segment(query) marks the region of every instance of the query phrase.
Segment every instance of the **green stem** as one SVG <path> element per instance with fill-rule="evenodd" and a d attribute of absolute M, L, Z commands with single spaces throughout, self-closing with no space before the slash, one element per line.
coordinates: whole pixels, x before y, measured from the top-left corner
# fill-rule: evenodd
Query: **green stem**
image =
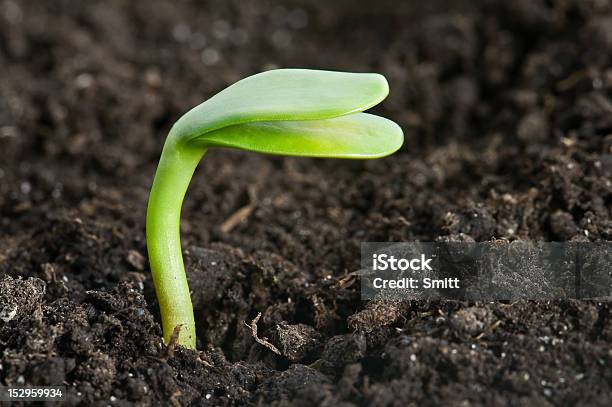
<path fill-rule="evenodd" d="M 180 238 L 180 217 L 183 200 L 195 170 L 207 149 L 187 147 L 176 142 L 171 132 L 163 149 L 152 186 L 147 209 L 146 234 L 150 264 L 161 314 L 164 340 L 167 344 L 176 326 L 181 326 L 177 343 L 186 347 L 195 349 L 196 341 L 195 324 L 190 292 L 184 267 Z"/>

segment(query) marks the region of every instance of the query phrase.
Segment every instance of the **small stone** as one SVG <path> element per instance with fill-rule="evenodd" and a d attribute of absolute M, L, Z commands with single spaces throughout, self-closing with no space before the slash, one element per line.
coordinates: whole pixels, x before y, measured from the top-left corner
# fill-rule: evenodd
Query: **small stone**
<path fill-rule="evenodd" d="M 146 70 L 145 75 L 145 80 L 148 86 L 152 87 L 153 88 L 158 88 L 162 85 L 162 80 L 161 75 L 159 69 L 158 69 L 154 67 Z"/>
<path fill-rule="evenodd" d="M 80 89 L 84 89 L 88 88 L 92 86 L 94 82 L 94 78 L 92 75 L 87 73 L 85 73 L 78 75 L 75 79 L 75 85 Z"/>
<path fill-rule="evenodd" d="M 519 138 L 524 141 L 529 142 L 545 140 L 548 136 L 549 131 L 547 118 L 543 113 L 537 112 L 533 112 L 524 116 L 518 125 L 517 132 Z"/>
<path fill-rule="evenodd" d="M 202 62 L 206 65 L 214 65 L 218 63 L 220 61 L 221 57 L 219 51 L 214 48 L 205 48 L 201 55 Z"/>
<path fill-rule="evenodd" d="M 134 250 L 130 250 L 127 255 L 126 259 L 129 264 L 137 270 L 141 271 L 144 270 L 145 264 L 145 258 L 138 252 Z"/>
<path fill-rule="evenodd" d="M 172 33 L 172 34 L 174 38 L 177 42 L 184 42 L 188 40 L 191 34 L 191 31 L 189 26 L 185 23 L 181 22 L 174 26 Z"/>
<path fill-rule="evenodd" d="M 7 323 L 9 322 L 16 316 L 18 308 L 16 305 L 12 305 L 14 306 L 8 306 L 4 308 L 0 311 L 0 319 Z"/>

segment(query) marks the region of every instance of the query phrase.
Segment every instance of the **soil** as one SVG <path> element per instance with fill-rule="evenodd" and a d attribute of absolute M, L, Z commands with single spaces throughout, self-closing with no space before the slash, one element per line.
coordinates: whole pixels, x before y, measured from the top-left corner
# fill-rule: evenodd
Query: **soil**
<path fill-rule="evenodd" d="M 612 3 L 605 0 L 504 0 L 401 2 L 382 0 L 364 2 L 268 1 L 35 1 L 0 0 L 0 379 L 2 385 L 66 385 L 69 405 L 461 405 L 608 406 L 612 404 L 612 318 L 608 301 L 576 301 L 489 303 L 447 301 L 361 302 L 357 272 L 361 241 L 612 240 Z M 199 332 L 198 352 L 163 346 L 158 311 L 147 262 L 144 222 L 148 191 L 166 133 L 181 113 L 243 76 L 274 67 L 304 67 L 384 73 L 390 82 L 391 96 L 374 111 L 400 123 L 407 141 L 400 152 L 385 159 L 363 162 L 272 157 L 234 151 L 210 150 L 195 176 L 183 208 L 182 235 Z M 250 325 L 260 312 L 257 334 L 278 349 L 280 355 L 254 340 Z"/>

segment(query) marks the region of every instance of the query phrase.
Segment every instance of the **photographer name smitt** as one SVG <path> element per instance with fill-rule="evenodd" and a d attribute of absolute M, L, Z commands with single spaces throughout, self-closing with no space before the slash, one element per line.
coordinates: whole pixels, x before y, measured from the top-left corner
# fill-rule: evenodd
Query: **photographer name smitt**
<path fill-rule="evenodd" d="M 385 279 L 378 277 L 373 280 L 373 287 L 377 289 L 456 289 L 460 288 L 459 283 L 459 278 L 447 278 L 439 279 L 425 278 L 421 279 L 415 278 Z"/>

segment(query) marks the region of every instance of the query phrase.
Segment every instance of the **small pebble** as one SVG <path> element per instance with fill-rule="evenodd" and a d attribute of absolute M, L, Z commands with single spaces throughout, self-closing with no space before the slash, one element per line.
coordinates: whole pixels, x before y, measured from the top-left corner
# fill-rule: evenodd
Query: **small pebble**
<path fill-rule="evenodd" d="M 87 73 L 85 73 L 78 75 L 75 79 L 75 85 L 80 89 L 85 89 L 91 87 L 94 81 L 94 79 L 92 75 Z"/>
<path fill-rule="evenodd" d="M 141 271 L 144 270 L 145 264 L 145 259 L 139 252 L 134 250 L 130 250 L 127 255 L 127 262 L 137 270 Z"/>
<path fill-rule="evenodd" d="M 176 25 L 175 25 L 173 29 L 172 34 L 174 38 L 177 42 L 184 42 L 188 40 L 191 34 L 191 31 L 188 25 L 184 23 L 180 23 Z"/>
<path fill-rule="evenodd" d="M 224 40 L 228 38 L 231 32 L 231 27 L 229 23 L 225 20 L 216 20 L 213 24 L 212 28 L 213 36 L 218 39 L 220 40 Z"/>
<path fill-rule="evenodd" d="M 202 52 L 201 56 L 202 62 L 206 65 L 213 65 L 217 64 L 220 60 L 221 57 L 219 51 L 213 48 L 207 48 Z"/>

